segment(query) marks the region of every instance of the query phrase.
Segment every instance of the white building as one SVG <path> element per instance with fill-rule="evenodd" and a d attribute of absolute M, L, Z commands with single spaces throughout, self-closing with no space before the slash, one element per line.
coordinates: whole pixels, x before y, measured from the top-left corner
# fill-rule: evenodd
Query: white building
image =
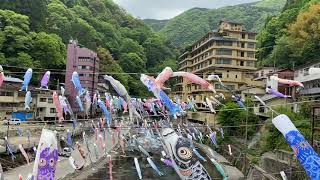
<path fill-rule="evenodd" d="M 34 100 L 35 100 L 34 104 L 35 108 L 35 119 L 42 120 L 55 120 L 56 115 L 56 111 L 54 103 L 53 105 L 52 92 L 50 91 L 40 90 L 33 91 L 34 96 L 33 99 Z"/>
<path fill-rule="evenodd" d="M 299 94 L 303 96 L 314 96 L 312 97 L 319 96 L 320 98 L 320 74 L 316 74 L 310 75 L 309 73 L 309 69 L 312 68 L 320 68 L 320 62 L 317 63 L 311 64 L 310 64 L 299 67 L 295 70 L 294 76 L 294 80 L 300 81 L 300 82 L 304 84 L 304 89 L 301 90 Z"/>

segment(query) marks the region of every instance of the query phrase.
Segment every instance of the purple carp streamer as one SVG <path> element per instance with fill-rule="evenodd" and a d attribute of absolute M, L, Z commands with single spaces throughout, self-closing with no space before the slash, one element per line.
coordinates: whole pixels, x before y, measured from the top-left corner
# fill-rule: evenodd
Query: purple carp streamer
<path fill-rule="evenodd" d="M 54 132 L 43 128 L 42 132 L 37 150 L 36 156 L 33 169 L 33 179 L 36 180 L 54 180 L 55 176 L 56 167 L 58 160 L 58 151 L 56 135 Z"/>

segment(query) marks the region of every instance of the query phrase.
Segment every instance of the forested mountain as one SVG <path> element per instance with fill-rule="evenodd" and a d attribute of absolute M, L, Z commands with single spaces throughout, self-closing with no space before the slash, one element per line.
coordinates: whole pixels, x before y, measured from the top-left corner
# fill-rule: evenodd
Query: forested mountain
<path fill-rule="evenodd" d="M 141 84 L 137 76 L 120 74 L 125 72 L 130 73 L 159 72 L 161 68 L 167 64 L 170 64 L 176 67 L 176 53 L 172 47 L 166 42 L 165 38 L 155 33 L 142 21 L 131 16 L 122 9 L 111 0 L 3 0 L 0 5 L 0 24 L 0 56 L 1 64 L 16 65 L 28 67 L 51 68 L 63 68 L 65 64 L 66 51 L 65 46 L 71 38 L 77 39 L 79 43 L 91 49 L 98 51 L 101 59 L 101 72 L 109 72 L 118 73 L 114 76 L 119 79 L 128 87 L 130 87 L 130 93 L 136 95 L 142 95 L 144 92 L 140 89 Z"/>
<path fill-rule="evenodd" d="M 144 19 L 143 21 L 155 31 L 157 32 L 161 30 L 162 28 L 166 26 L 166 24 L 171 20 L 164 20 L 148 19 Z"/>
<path fill-rule="evenodd" d="M 320 53 L 320 11 L 320 0 L 288 0 L 281 14 L 277 16 L 268 19 L 265 28 L 263 28 L 258 37 L 260 46 L 258 56 L 261 63 L 260 65 L 273 65 L 274 61 L 277 67 L 287 67 L 292 68 L 304 64 L 319 61 Z"/>
<path fill-rule="evenodd" d="M 154 20 L 152 21 L 150 20 L 144 21 L 156 30 L 163 26 L 159 32 L 166 37 L 174 46 L 179 47 L 185 47 L 191 44 L 195 41 L 200 38 L 209 31 L 217 28 L 220 20 L 228 20 L 240 22 L 244 24 L 248 30 L 257 32 L 264 26 L 266 19 L 270 16 L 275 15 L 279 13 L 286 2 L 286 0 L 263 0 L 258 2 L 225 7 L 220 8 L 216 9 L 196 8 L 187 11 L 171 19 L 167 22 L 165 22 Z M 157 26 L 156 22 L 160 22 Z"/>

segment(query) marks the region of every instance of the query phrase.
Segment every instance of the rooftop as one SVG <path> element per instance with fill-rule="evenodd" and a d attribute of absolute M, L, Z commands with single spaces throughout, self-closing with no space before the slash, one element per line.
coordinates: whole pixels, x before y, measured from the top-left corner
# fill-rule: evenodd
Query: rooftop
<path fill-rule="evenodd" d="M 295 71 L 303 69 L 309 67 L 313 66 L 318 65 L 320 64 L 319 62 L 315 62 L 313 63 L 306 63 L 297 67 L 294 68 Z"/>
<path fill-rule="evenodd" d="M 243 23 L 236 22 L 234 21 L 226 20 L 222 20 L 221 19 L 220 24 L 223 22 L 224 22 L 237 25 L 243 25 Z"/>
<path fill-rule="evenodd" d="M 320 88 L 310 88 L 306 89 L 302 89 L 300 92 L 300 95 L 306 95 L 319 94 L 320 92 Z"/>

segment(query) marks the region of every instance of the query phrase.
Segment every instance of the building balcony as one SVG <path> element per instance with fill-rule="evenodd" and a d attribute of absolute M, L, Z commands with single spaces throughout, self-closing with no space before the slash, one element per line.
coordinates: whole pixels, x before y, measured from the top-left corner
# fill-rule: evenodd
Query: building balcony
<path fill-rule="evenodd" d="M 191 67 L 191 65 L 185 65 L 187 66 L 183 66 L 179 68 L 179 71 L 181 71 L 187 68 Z"/>
<path fill-rule="evenodd" d="M 181 60 L 183 61 L 178 62 L 179 65 L 185 62 L 190 60 L 190 58 L 186 58 L 186 59 Z"/>
<path fill-rule="evenodd" d="M 213 55 L 210 55 L 200 60 L 199 61 L 189 65 L 183 66 L 184 67 L 191 67 L 202 63 L 208 60 L 213 59 L 226 59 L 235 60 L 252 61 L 257 61 L 257 59 L 253 57 L 244 57 L 233 55 L 217 55 L 211 54 Z"/>
<path fill-rule="evenodd" d="M 240 42 L 249 42 L 255 43 L 259 42 L 255 39 L 251 39 L 245 38 L 247 39 L 239 39 Z"/>
<path fill-rule="evenodd" d="M 196 73 L 200 73 L 206 71 L 208 71 L 212 69 L 214 70 L 218 68 L 222 68 L 226 69 L 230 68 L 234 69 L 247 70 L 256 70 L 256 67 L 250 66 L 241 66 L 234 64 L 211 64 L 195 70 L 191 72 Z"/>

